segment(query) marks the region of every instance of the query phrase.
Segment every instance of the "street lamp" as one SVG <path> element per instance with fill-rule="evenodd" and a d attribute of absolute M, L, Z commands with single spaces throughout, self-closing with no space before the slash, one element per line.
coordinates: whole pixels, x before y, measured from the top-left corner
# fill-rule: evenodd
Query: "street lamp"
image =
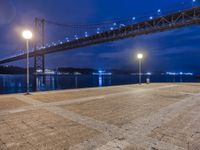
<path fill-rule="evenodd" d="M 26 40 L 26 44 L 27 56 L 27 94 L 29 94 L 29 41 L 32 37 L 33 36 L 31 31 L 27 30 L 26 30 L 22 32 L 22 37 Z"/>
<path fill-rule="evenodd" d="M 141 84 L 141 74 L 142 76 L 141 71 L 141 61 L 143 58 L 143 54 L 142 53 L 138 53 L 137 56 L 137 57 L 139 61 L 139 75 L 138 73 L 139 79 L 139 84 Z"/>

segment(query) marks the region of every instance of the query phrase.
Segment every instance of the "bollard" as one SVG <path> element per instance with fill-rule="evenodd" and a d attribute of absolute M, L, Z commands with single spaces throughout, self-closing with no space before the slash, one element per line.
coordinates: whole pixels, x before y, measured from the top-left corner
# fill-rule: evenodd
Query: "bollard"
<path fill-rule="evenodd" d="M 150 79 L 148 78 L 146 78 L 146 83 L 149 84 L 150 84 Z"/>

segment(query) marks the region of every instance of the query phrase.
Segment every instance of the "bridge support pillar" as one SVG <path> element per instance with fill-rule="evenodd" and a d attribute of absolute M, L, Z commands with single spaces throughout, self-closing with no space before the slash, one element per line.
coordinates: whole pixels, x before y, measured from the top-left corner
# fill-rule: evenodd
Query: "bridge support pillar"
<path fill-rule="evenodd" d="M 40 47 L 37 47 L 42 45 L 43 49 L 45 45 L 45 21 L 43 18 L 42 20 L 37 18 L 36 17 L 34 21 L 35 27 L 35 32 L 34 30 L 35 35 L 34 50 L 34 77 L 33 90 L 36 91 L 38 90 L 38 85 L 39 87 L 38 82 L 39 76 L 43 75 L 42 76 L 42 81 L 41 83 L 45 85 L 45 52 L 43 51 L 44 52 L 40 55 L 37 55 L 37 49 Z"/>

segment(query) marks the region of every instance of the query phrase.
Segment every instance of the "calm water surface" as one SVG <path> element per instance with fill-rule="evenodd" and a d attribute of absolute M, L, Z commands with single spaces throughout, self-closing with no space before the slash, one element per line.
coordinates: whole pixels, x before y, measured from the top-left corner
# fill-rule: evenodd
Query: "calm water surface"
<path fill-rule="evenodd" d="M 105 76 L 83 75 L 46 75 L 45 78 L 44 83 L 43 80 L 44 78 L 42 76 L 38 76 L 36 80 L 37 84 L 35 87 L 33 83 L 33 76 L 31 76 L 30 81 L 30 91 L 33 91 L 33 89 L 36 89 L 36 91 L 45 91 L 50 90 L 69 89 L 79 88 L 92 87 L 97 87 L 108 86 L 117 85 L 132 84 L 136 84 L 138 81 L 138 77 L 133 75 L 119 75 Z M 26 75 L 0 75 L 0 94 L 17 93 L 22 93 L 26 91 Z M 199 80 L 195 78 L 195 76 L 180 76 L 158 75 L 153 75 L 151 76 L 143 76 L 142 81 L 145 82 L 147 77 L 150 78 L 151 82 L 199 82 Z"/>

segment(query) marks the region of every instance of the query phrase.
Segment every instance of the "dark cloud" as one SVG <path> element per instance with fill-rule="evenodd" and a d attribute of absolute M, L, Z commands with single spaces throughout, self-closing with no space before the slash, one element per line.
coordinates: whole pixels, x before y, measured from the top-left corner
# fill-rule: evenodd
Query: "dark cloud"
<path fill-rule="evenodd" d="M 12 22 L 15 17 L 16 13 L 16 12 L 15 8 L 13 4 L 10 0 L 1 0 L 0 3 L 0 26 L 2 25 L 6 25 Z"/>

